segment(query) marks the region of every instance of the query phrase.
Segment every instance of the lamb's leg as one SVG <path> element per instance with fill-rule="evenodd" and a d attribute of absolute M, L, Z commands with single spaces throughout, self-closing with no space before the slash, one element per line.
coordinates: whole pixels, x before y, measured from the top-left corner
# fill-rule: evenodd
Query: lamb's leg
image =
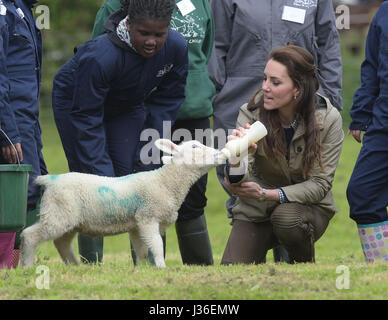
<path fill-rule="evenodd" d="M 43 229 L 43 225 L 39 222 L 25 229 L 21 234 L 21 246 L 20 263 L 21 267 L 29 267 L 33 266 L 34 262 L 34 254 L 36 246 L 42 242 L 49 240 L 45 236 L 46 234 Z"/>
<path fill-rule="evenodd" d="M 69 231 L 71 232 L 66 233 L 60 237 L 54 240 L 55 247 L 56 247 L 63 261 L 67 264 L 69 263 L 78 265 L 80 263 L 79 262 L 75 253 L 72 245 L 72 241 L 77 232 L 73 231 Z"/>
<path fill-rule="evenodd" d="M 147 257 L 148 253 L 148 249 L 142 240 L 137 230 L 131 230 L 130 235 L 130 239 L 136 254 L 136 260 L 135 265 L 137 265 L 139 264 L 139 260 L 145 260 Z"/>
<path fill-rule="evenodd" d="M 151 251 L 153 255 L 156 267 L 165 267 L 164 255 L 163 248 L 163 241 L 159 229 L 159 223 L 150 223 L 145 225 L 139 225 L 139 233 L 145 244 Z"/>

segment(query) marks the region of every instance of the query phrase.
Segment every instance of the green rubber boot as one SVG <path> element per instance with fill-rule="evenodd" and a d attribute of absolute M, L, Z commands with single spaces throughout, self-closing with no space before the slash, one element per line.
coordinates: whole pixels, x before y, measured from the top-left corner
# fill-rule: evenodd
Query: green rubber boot
<path fill-rule="evenodd" d="M 210 241 L 207 229 L 206 219 L 204 214 L 194 219 L 183 221 L 177 221 L 175 225 L 179 246 L 183 264 L 192 265 L 213 265 L 214 263 Z"/>
<path fill-rule="evenodd" d="M 290 259 L 287 251 L 284 246 L 278 245 L 280 246 L 278 246 L 274 248 L 273 249 L 274 262 L 284 262 L 290 264 Z"/>
<path fill-rule="evenodd" d="M 80 234 L 78 234 L 78 241 L 79 253 L 81 257 L 81 261 L 84 263 L 102 263 L 103 255 L 103 237 L 95 237 L 95 238 L 87 236 Z"/>

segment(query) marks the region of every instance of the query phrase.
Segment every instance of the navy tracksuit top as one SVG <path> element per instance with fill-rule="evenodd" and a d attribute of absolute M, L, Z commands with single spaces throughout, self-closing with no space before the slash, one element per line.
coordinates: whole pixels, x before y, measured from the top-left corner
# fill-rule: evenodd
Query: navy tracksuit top
<path fill-rule="evenodd" d="M 39 99 L 41 80 L 42 50 L 42 41 L 41 32 L 36 26 L 32 11 L 33 6 L 38 0 L 1 0 L 2 6 L 0 17 L 0 118 L 1 126 L 13 143 L 21 143 L 23 154 L 23 163 L 32 165 L 32 171 L 29 176 L 28 199 L 28 210 L 32 210 L 41 194 L 40 187 L 33 183 L 36 176 L 48 173 L 46 167 L 42 153 L 41 129 L 39 123 Z M 0 133 L 0 142 L 3 147 L 10 143 Z M 0 151 L 0 163 L 5 162 Z"/>
<path fill-rule="evenodd" d="M 31 10 L 32 5 L 38 1 L 34 0 L 16 0 L 14 1 L 4 0 L 2 1 L 7 9 L 6 14 L 0 18 L 4 22 L 0 24 L 1 31 L 0 42 L 1 51 L 0 58 L 0 117 L 1 125 L 3 129 L 11 139 L 13 143 L 22 142 L 21 132 L 31 131 L 33 127 L 37 125 L 39 116 L 39 98 L 41 75 L 42 53 L 42 45 L 41 32 L 36 28 L 34 19 Z M 0 137 L 1 145 L 9 145 L 8 141 L 4 137 Z"/>
<path fill-rule="evenodd" d="M 388 2 L 382 3 L 373 20 L 370 26 L 366 42 L 365 59 L 361 67 L 361 87 L 355 92 L 351 112 L 352 121 L 350 125 L 350 129 L 367 131 L 367 135 L 374 134 L 382 134 L 388 137 L 388 35 Z M 388 150 L 388 145 L 387 141 L 370 141 L 373 145 L 384 150 Z"/>
<path fill-rule="evenodd" d="M 188 60 L 187 43 L 183 36 L 170 29 L 165 44 L 153 57 L 147 59 L 134 52 L 128 45 L 119 40 L 115 32 L 102 35 L 76 48 L 73 58 L 63 65 L 55 77 L 53 87 L 53 103 L 54 113 L 67 112 L 70 118 L 72 127 L 68 128 L 74 135 L 74 148 L 79 166 L 78 171 L 108 176 L 115 176 L 112 163 L 106 148 L 106 139 L 103 122 L 107 119 L 125 114 L 128 110 L 144 106 L 149 112 L 143 128 L 153 128 L 157 130 L 162 138 L 163 121 L 175 121 L 179 108 L 185 97 L 184 93 L 188 68 Z M 133 144 L 139 144 L 138 137 L 133 136 Z M 122 130 L 131 130 L 123 126 Z"/>

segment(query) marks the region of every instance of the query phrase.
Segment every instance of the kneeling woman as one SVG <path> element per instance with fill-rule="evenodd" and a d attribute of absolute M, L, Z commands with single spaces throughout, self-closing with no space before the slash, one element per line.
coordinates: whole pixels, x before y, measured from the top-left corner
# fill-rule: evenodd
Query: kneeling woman
<path fill-rule="evenodd" d="M 253 95 L 249 102 L 241 107 L 237 122 L 237 127 L 227 139 L 233 139 L 243 135 L 252 123 L 259 119 L 266 127 L 269 134 L 256 144 L 251 145 L 247 159 L 239 159 L 226 166 L 226 184 L 231 192 L 239 197 L 230 211 L 233 217 L 232 230 L 221 263 L 225 264 L 246 263 L 263 263 L 268 250 L 280 244 L 285 246 L 292 262 L 315 262 L 314 244 L 324 233 L 330 220 L 337 210 L 331 192 L 332 184 L 340 155 L 343 138 L 342 119 L 337 109 L 332 106 L 327 98 L 316 94 L 319 84 L 313 58 L 309 52 L 297 46 L 287 46 L 273 52 L 265 68 L 262 88 Z"/>

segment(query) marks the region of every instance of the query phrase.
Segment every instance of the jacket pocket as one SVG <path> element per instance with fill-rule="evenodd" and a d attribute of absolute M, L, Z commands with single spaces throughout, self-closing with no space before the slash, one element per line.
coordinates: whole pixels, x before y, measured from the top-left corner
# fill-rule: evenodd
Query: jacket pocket
<path fill-rule="evenodd" d="M 11 35 L 11 39 L 21 39 L 21 41 L 29 43 L 31 43 L 31 40 L 26 36 L 18 33 L 14 33 Z"/>
<path fill-rule="evenodd" d="M 36 64 L 36 51 L 33 43 L 31 39 L 22 34 L 18 33 L 12 33 L 9 40 L 8 54 L 10 62 L 10 68 L 9 69 L 12 73 L 13 69 L 15 72 L 20 71 L 31 72 L 35 73 L 34 67 Z"/>
<path fill-rule="evenodd" d="M 258 22 L 253 19 L 249 15 L 244 13 L 241 9 L 237 9 L 235 15 L 231 38 L 231 46 L 229 50 L 231 55 L 227 57 L 227 66 L 238 71 L 242 61 L 243 61 L 245 66 L 249 66 L 251 68 L 260 69 L 260 70 L 264 69 L 267 57 L 265 54 L 259 54 L 267 51 L 266 44 L 260 31 L 258 24 Z"/>

